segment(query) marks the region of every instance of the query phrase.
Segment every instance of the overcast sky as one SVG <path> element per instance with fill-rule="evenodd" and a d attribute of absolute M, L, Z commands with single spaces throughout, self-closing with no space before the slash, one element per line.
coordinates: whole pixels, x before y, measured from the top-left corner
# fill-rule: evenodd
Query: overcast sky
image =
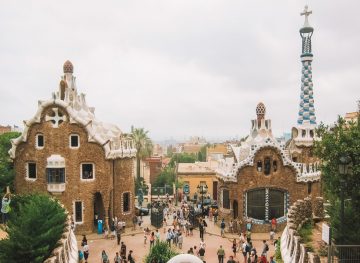
<path fill-rule="evenodd" d="M 22 125 L 23 120 L 33 117 L 37 109 L 37 100 L 50 98 L 52 92 L 57 90 L 64 61 L 68 59 L 72 61 L 79 91 L 86 94 L 88 104 L 96 108 L 97 119 L 117 124 L 124 132 L 129 132 L 131 125 L 146 128 L 154 140 L 174 138 L 180 140 L 192 135 L 204 136 L 210 139 L 222 139 L 246 136 L 249 132 L 251 119 L 255 118 L 255 108 L 258 102 L 263 101 L 267 108 L 267 117 L 271 119 L 274 133 L 278 135 L 289 131 L 296 124 L 299 105 L 301 70 L 301 39 L 298 32 L 304 21 L 300 14 L 306 3 L 313 12 L 308 21 L 315 29 L 313 37 L 313 75 L 316 116 L 318 122 L 332 123 L 339 114 L 356 110 L 356 101 L 360 96 L 360 4 L 359 0 L 347 1 L 255 1 L 168 0 L 158 1 L 149 0 L 139 1 L 0 1 L 0 125 Z"/>

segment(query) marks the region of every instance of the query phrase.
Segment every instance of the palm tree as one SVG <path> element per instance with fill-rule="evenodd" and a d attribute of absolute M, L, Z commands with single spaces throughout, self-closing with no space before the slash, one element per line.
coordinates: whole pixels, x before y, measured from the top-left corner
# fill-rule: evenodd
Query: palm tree
<path fill-rule="evenodd" d="M 137 167 L 136 172 L 136 176 L 137 180 L 140 180 L 140 163 L 141 159 L 152 155 L 153 145 L 151 140 L 148 136 L 148 131 L 147 131 L 143 128 L 134 128 L 132 125 L 131 130 L 131 137 L 134 141 L 136 150 L 137 150 L 136 157 L 136 165 Z"/>

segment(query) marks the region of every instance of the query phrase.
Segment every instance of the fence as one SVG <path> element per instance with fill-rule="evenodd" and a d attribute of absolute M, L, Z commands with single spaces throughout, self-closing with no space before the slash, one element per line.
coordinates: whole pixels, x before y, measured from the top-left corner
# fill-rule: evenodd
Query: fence
<path fill-rule="evenodd" d="M 168 194 L 168 195 L 172 195 L 174 194 L 173 191 L 173 187 L 172 187 L 168 185 L 164 186 L 166 187 L 152 187 L 152 195 L 157 196 L 155 195 L 160 195 L 160 196 Z"/>
<path fill-rule="evenodd" d="M 329 258 L 328 262 L 331 263 L 359 263 L 360 261 L 360 245 L 330 245 L 329 248 Z"/>

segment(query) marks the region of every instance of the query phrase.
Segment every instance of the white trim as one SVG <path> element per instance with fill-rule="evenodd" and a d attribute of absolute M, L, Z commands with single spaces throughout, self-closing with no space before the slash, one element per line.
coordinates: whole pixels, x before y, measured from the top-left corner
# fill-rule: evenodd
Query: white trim
<path fill-rule="evenodd" d="M 45 143 L 45 136 L 41 133 L 37 133 L 35 136 L 35 148 L 39 150 L 40 150 L 44 149 Z M 39 146 L 38 143 L 38 137 L 41 136 L 43 137 L 43 146 Z"/>
<path fill-rule="evenodd" d="M 36 162 L 30 161 L 29 161 L 25 163 L 25 171 L 26 169 L 25 180 L 28 181 L 33 182 L 37 180 L 37 167 Z M 29 165 L 30 163 L 34 163 L 35 165 L 35 178 L 29 178 Z"/>
<path fill-rule="evenodd" d="M 73 203 L 73 220 L 75 224 L 83 224 L 84 222 L 84 202 L 81 200 L 74 200 Z M 82 220 L 80 221 L 76 221 L 76 202 L 81 202 L 82 210 L 82 212 L 81 216 Z"/>
<path fill-rule="evenodd" d="M 73 133 L 69 135 L 69 148 L 72 149 L 79 149 L 80 145 L 80 138 L 79 134 Z M 75 147 L 71 145 L 71 137 L 73 136 L 77 136 L 78 138 L 78 146 L 75 146 Z"/>
<path fill-rule="evenodd" d="M 91 162 L 84 162 L 80 163 L 80 180 L 85 182 L 94 181 L 95 179 L 95 164 Z M 82 178 L 82 174 L 83 174 L 82 168 L 83 164 L 91 164 L 93 169 L 93 178 L 87 179 Z"/>

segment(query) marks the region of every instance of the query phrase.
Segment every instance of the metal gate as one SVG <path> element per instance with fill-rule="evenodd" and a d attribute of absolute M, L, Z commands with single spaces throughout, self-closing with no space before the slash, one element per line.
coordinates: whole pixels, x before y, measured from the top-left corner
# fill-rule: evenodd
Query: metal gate
<path fill-rule="evenodd" d="M 360 245 L 330 245 L 329 247 L 328 260 L 329 263 L 359 263 L 360 261 Z"/>

